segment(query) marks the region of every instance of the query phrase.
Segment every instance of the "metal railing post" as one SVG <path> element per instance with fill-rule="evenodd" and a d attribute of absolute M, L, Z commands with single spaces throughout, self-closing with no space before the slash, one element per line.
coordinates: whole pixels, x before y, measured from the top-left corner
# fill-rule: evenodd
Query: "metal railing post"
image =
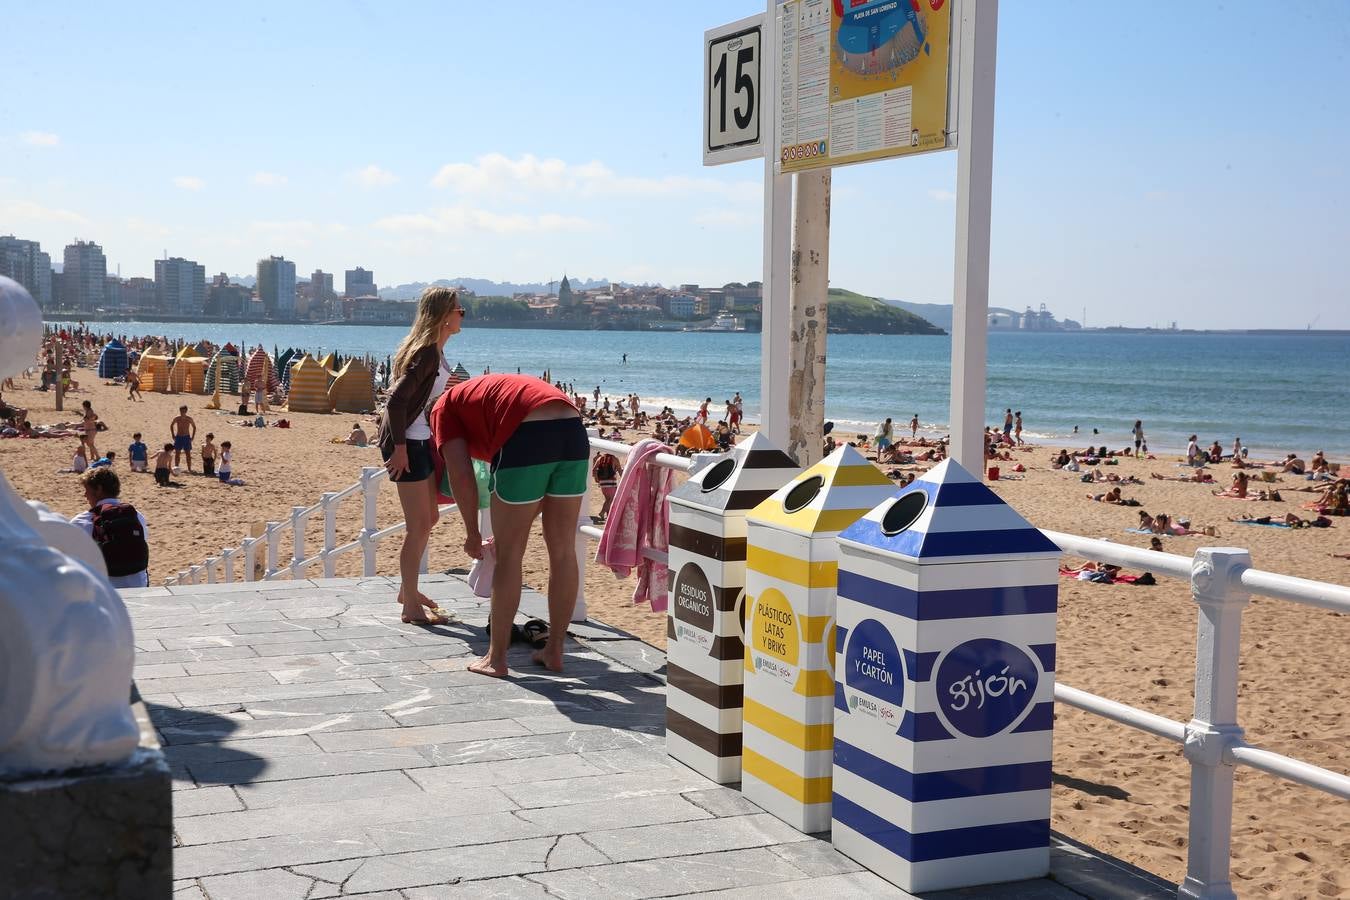
<path fill-rule="evenodd" d="M 224 579 L 226 583 L 233 583 L 234 579 L 234 557 L 238 551 L 234 548 L 227 548 L 222 551 L 221 558 L 223 562 L 224 574 Z"/>
<path fill-rule="evenodd" d="M 292 546 L 292 558 L 289 566 L 290 576 L 293 580 L 303 577 L 302 568 L 300 564 L 305 558 L 305 531 L 307 523 L 306 507 L 293 506 L 291 510 Z"/>
<path fill-rule="evenodd" d="M 1237 723 L 1241 618 L 1250 596 L 1240 587 L 1241 572 L 1252 565 L 1249 551 L 1232 548 L 1199 548 L 1192 562 L 1191 587 L 1198 611 L 1194 714 L 1186 729 L 1184 753 L 1191 765 L 1191 778 L 1187 874 L 1177 893 L 1179 897 L 1200 900 L 1235 900 L 1236 896 L 1230 881 L 1230 871 L 1234 764 L 1224 761 L 1227 749 L 1242 742 L 1243 730 Z"/>
<path fill-rule="evenodd" d="M 281 523 L 272 521 L 266 523 L 264 538 L 266 546 L 264 580 L 272 580 L 278 571 L 279 546 Z"/>
<path fill-rule="evenodd" d="M 382 471 L 379 467 L 363 467 L 361 475 L 361 488 L 363 499 L 363 529 L 360 537 L 363 554 L 363 577 L 371 577 L 376 574 L 377 554 L 377 544 L 373 537 L 377 529 L 377 507 L 379 484 L 378 477 Z"/>
<path fill-rule="evenodd" d="M 256 559 L 258 538 L 254 537 L 248 537 L 243 540 L 242 545 L 244 552 L 244 557 L 245 567 L 243 575 L 243 580 L 247 582 L 256 581 L 255 576 L 257 569 L 257 557 Z"/>
<path fill-rule="evenodd" d="M 189 567 L 188 574 L 189 584 L 196 585 L 200 583 L 200 571 L 202 567 L 199 565 L 193 565 Z"/>
<path fill-rule="evenodd" d="M 324 517 L 324 540 L 323 549 L 320 554 L 323 573 L 325 578 L 335 577 L 336 560 L 331 555 L 336 546 L 336 492 L 327 492 L 322 495 L 321 504 Z"/>
<path fill-rule="evenodd" d="M 219 557 L 207 557 L 204 564 L 207 584 L 216 584 L 215 567 Z"/>

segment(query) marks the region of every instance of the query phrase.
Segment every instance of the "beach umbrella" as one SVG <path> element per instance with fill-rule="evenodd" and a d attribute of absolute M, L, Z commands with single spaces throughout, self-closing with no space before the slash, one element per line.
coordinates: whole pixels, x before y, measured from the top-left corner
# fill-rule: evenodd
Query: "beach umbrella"
<path fill-rule="evenodd" d="M 679 439 L 679 445 L 695 451 L 713 450 L 717 446 L 715 438 L 707 427 L 702 424 L 694 424 L 683 432 Z"/>

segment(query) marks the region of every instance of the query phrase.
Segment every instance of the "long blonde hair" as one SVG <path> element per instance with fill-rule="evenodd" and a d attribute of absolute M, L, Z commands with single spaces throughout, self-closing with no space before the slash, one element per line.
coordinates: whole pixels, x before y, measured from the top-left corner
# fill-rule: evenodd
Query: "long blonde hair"
<path fill-rule="evenodd" d="M 393 378 L 397 379 L 405 373 L 417 354 L 426 347 L 432 346 L 438 348 L 439 328 L 444 320 L 458 304 L 458 292 L 444 287 L 427 287 L 418 300 L 418 311 L 411 329 L 396 351 L 393 362 Z"/>

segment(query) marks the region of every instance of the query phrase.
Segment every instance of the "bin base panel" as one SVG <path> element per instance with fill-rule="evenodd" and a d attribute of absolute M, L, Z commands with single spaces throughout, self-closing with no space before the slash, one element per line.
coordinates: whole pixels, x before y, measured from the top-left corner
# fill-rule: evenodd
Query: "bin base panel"
<path fill-rule="evenodd" d="M 733 756 L 719 756 L 697 745 L 668 729 L 667 734 L 667 752 L 671 757 L 717 784 L 734 784 L 742 779 L 742 759 L 739 753 Z"/>
<path fill-rule="evenodd" d="M 802 803 L 787 795 L 771 785 L 745 772 L 742 768 L 742 793 L 744 797 L 797 830 L 807 834 L 828 832 L 831 825 L 831 805 L 829 801 L 814 803 Z"/>
<path fill-rule="evenodd" d="M 831 831 L 831 842 L 837 850 L 904 890 L 910 892 L 926 892 L 1039 878 L 1048 874 L 1050 866 L 1049 846 L 914 862 L 907 860 L 840 822 L 833 821 Z"/>

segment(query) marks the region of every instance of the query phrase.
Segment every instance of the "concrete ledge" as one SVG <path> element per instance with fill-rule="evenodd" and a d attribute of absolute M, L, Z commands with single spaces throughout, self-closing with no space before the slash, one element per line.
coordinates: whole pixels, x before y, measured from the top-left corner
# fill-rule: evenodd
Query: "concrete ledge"
<path fill-rule="evenodd" d="M 141 730 L 141 746 L 126 764 L 0 782 L 0 900 L 57 900 L 61 898 L 169 898 L 172 892 L 172 824 L 170 772 L 143 704 L 133 704 Z"/>

